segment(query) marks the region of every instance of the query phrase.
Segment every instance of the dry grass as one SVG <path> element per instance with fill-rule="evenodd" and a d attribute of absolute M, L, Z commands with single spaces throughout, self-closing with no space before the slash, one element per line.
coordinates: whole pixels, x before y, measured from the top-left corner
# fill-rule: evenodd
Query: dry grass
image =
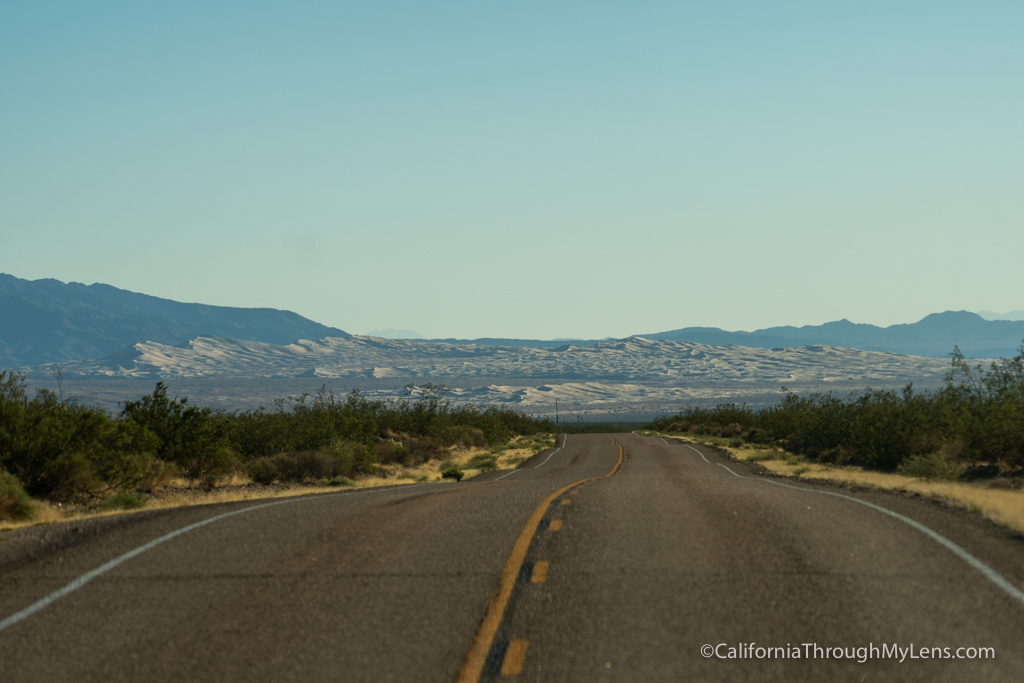
<path fill-rule="evenodd" d="M 185 479 L 172 479 L 147 497 L 146 504 L 141 510 L 150 510 L 219 503 L 332 493 L 342 490 L 361 489 L 429 482 L 451 481 L 442 479 L 440 472 L 442 462 L 437 459 L 418 466 L 408 468 L 395 463 L 381 467 L 387 476 L 367 476 L 356 479 L 352 485 L 343 487 L 296 484 L 257 485 L 246 476 L 236 475 L 210 490 L 197 486 Z M 90 508 L 65 506 L 34 500 L 35 518 L 30 521 L 0 521 L 0 531 L 35 525 L 118 514 L 130 514 L 139 510 L 99 510 Z M 517 437 L 508 445 L 495 452 L 497 469 L 514 469 L 522 461 L 543 449 L 528 437 Z M 453 451 L 450 460 L 464 469 L 467 479 L 478 474 L 483 470 L 464 467 L 474 456 L 491 453 L 488 449 L 472 448 Z M 546 442 L 550 445 L 554 439 L 552 435 Z"/>
<path fill-rule="evenodd" d="M 982 484 L 927 480 L 847 466 L 831 466 L 808 462 L 796 456 L 776 450 L 757 449 L 747 446 L 737 448 L 720 445 L 722 440 L 689 435 L 685 439 L 710 444 L 730 452 L 736 459 L 756 463 L 776 474 L 812 480 L 825 480 L 900 492 L 918 494 L 979 513 L 994 522 L 1024 534 L 1024 491 L 990 488 Z"/>

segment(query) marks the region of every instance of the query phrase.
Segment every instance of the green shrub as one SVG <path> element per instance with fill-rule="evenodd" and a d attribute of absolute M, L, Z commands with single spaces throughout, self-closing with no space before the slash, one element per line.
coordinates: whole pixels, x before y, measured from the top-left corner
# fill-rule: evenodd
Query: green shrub
<path fill-rule="evenodd" d="M 0 469 L 0 520 L 4 519 L 17 521 L 33 519 L 35 514 L 30 498 L 15 476 Z"/>
<path fill-rule="evenodd" d="M 382 465 L 404 462 L 409 456 L 408 451 L 401 443 L 389 440 L 382 440 L 378 442 L 376 449 L 377 451 L 377 462 Z"/>
<path fill-rule="evenodd" d="M 137 509 L 143 507 L 146 503 L 146 498 L 142 495 L 125 492 L 120 492 L 111 497 L 106 499 L 101 503 L 100 507 L 107 510 L 124 509 Z"/>
<path fill-rule="evenodd" d="M 477 469 L 481 471 L 491 471 L 497 469 L 496 457 L 491 454 L 477 454 L 466 463 L 466 467 L 470 469 Z"/>
<path fill-rule="evenodd" d="M 842 446 L 837 447 L 825 450 L 818 457 L 819 462 L 834 465 L 843 465 L 848 463 L 855 458 L 855 452 L 850 448 Z"/>
<path fill-rule="evenodd" d="M 433 459 L 442 459 L 446 458 L 450 455 L 449 449 L 444 446 L 443 442 L 433 437 L 428 436 L 411 442 L 410 447 L 410 453 L 413 464 L 426 463 Z"/>
<path fill-rule="evenodd" d="M 442 465 L 440 472 L 443 478 L 452 478 L 460 482 L 464 476 L 464 471 L 458 467 L 454 462 L 447 462 Z"/>
<path fill-rule="evenodd" d="M 738 423 L 732 422 L 721 428 L 720 435 L 724 438 L 732 438 L 742 436 L 743 428 Z"/>
<path fill-rule="evenodd" d="M 319 392 L 275 401 L 276 409 L 229 413 L 190 405 L 187 398 L 168 398 L 166 385 L 159 381 L 151 394 L 125 403 L 117 416 L 61 400 L 51 392 L 41 391 L 29 400 L 22 375 L 0 370 L 0 466 L 14 476 L 28 494 L 60 501 L 87 503 L 123 492 L 151 489 L 173 471 L 212 486 L 232 472 L 243 468 L 256 482 L 329 480 L 381 471 L 378 465 L 396 461 L 410 466 L 449 457 L 449 446 L 475 447 L 506 444 L 513 436 L 554 430 L 551 421 L 533 419 L 508 408 L 455 406 L 445 399 L 446 388 L 430 385 L 415 390 L 419 397 L 406 401 L 370 401 L 355 392 L 342 399 L 322 387 Z M 396 434 L 406 443 L 394 443 Z"/>
<path fill-rule="evenodd" d="M 324 486 L 335 487 L 352 486 L 356 483 L 351 479 L 344 476 L 334 476 L 322 482 Z"/>
<path fill-rule="evenodd" d="M 301 480 L 301 472 L 298 460 L 294 454 L 281 453 L 271 457 L 270 461 L 277 473 L 277 479 L 286 482 L 295 482 Z"/>
<path fill-rule="evenodd" d="M 769 451 L 763 450 L 747 458 L 747 462 L 757 462 L 782 459 L 781 458 L 780 454 L 774 451 Z"/>
<path fill-rule="evenodd" d="M 741 438 L 733 438 L 729 440 L 729 446 L 733 448 L 739 448 L 745 445 L 745 441 Z"/>
<path fill-rule="evenodd" d="M 114 419 L 102 411 L 59 400 L 52 392 L 40 390 L 32 400 L 27 397 L 22 376 L 0 371 L 0 466 L 18 478 L 28 493 L 60 501 L 86 501 L 114 491 L 151 486 L 164 470 L 153 458 L 158 442 L 152 433 L 137 425 Z"/>
<path fill-rule="evenodd" d="M 255 483 L 263 485 L 271 485 L 278 479 L 278 471 L 271 457 L 264 456 L 252 460 L 246 465 L 247 472 L 250 477 Z"/>
<path fill-rule="evenodd" d="M 126 401 L 123 405 L 121 416 L 124 421 L 133 423 L 155 434 L 159 440 L 157 454 L 160 459 L 178 465 L 185 476 L 213 485 L 236 467 L 238 459 L 228 440 L 229 431 L 226 417 L 207 407 L 189 406 L 187 398 L 168 399 L 164 382 L 158 382 L 153 393 L 137 401 Z"/>
<path fill-rule="evenodd" d="M 297 467 L 297 477 L 299 481 L 305 481 L 325 479 L 341 475 L 341 465 L 338 459 L 323 451 L 311 451 L 296 454 Z"/>
<path fill-rule="evenodd" d="M 945 444 L 939 450 L 931 453 L 914 455 L 904 461 L 896 471 L 902 475 L 925 479 L 957 480 L 966 472 L 967 468 L 963 463 L 957 461 L 956 457 L 963 449 L 963 444 Z"/>
<path fill-rule="evenodd" d="M 486 439 L 482 430 L 478 428 L 467 428 L 457 444 L 464 448 L 481 448 L 486 447 L 487 443 Z"/>

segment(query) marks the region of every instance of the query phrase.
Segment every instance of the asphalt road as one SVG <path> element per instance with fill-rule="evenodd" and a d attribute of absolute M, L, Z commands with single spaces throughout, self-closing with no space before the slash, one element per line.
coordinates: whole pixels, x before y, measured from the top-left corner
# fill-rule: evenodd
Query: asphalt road
<path fill-rule="evenodd" d="M 1017 681 L 1024 667 L 1024 540 L 972 515 L 899 495 L 825 487 L 765 477 L 706 448 L 632 435 L 575 435 L 559 451 L 542 453 L 511 474 L 497 471 L 468 482 L 400 487 L 285 500 L 196 507 L 7 533 L 0 538 L 0 681 L 453 681 L 457 680 L 638 681 L 844 680 Z M 935 648 L 949 659 L 922 658 L 922 648 Z"/>

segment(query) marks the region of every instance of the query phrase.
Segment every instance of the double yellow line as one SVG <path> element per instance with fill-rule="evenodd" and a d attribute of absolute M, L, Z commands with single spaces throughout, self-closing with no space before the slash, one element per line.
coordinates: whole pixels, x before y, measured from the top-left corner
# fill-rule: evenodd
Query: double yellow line
<path fill-rule="evenodd" d="M 614 475 L 621 465 L 624 457 L 624 449 L 613 440 L 613 444 L 618 446 L 619 454 L 618 460 L 612 469 L 602 477 L 592 477 L 575 482 L 555 491 L 544 499 L 535 509 L 517 539 L 504 568 L 497 588 L 489 603 L 483 619 L 457 678 L 457 683 L 477 683 L 485 665 L 487 656 L 492 645 L 531 542 L 543 517 L 551 503 L 564 493 L 578 486 Z M 515 641 L 516 649 L 505 656 L 512 655 L 518 662 L 520 668 L 525 657 L 526 641 Z"/>

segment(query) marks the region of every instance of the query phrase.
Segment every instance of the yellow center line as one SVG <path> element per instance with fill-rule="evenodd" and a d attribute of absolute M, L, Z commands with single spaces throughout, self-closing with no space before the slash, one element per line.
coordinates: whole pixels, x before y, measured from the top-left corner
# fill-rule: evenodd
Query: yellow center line
<path fill-rule="evenodd" d="M 570 484 L 548 495 L 535 509 L 517 539 L 504 568 L 498 586 L 489 603 L 483 619 L 457 678 L 457 683 L 476 683 L 481 675 L 487 656 L 499 627 L 512 591 L 533 537 L 542 519 L 551 503 L 568 490 L 597 479 L 587 478 Z M 619 445 L 619 457 L 617 462 L 609 472 L 601 478 L 607 478 L 616 473 L 623 461 L 624 451 Z M 506 662 L 515 643 L 521 643 L 521 657 L 525 657 L 526 641 L 511 641 L 506 656 Z M 561 520 L 552 520 L 548 528 L 553 531 L 561 529 Z M 522 663 L 521 658 L 519 665 L 521 670 Z"/>
<path fill-rule="evenodd" d="M 568 506 L 571 504 L 571 500 L 567 498 L 561 500 L 560 503 L 563 506 Z"/>
<path fill-rule="evenodd" d="M 546 581 L 550 563 L 549 561 L 538 561 L 534 563 L 531 579 L 531 583 L 542 583 Z"/>
<path fill-rule="evenodd" d="M 524 661 L 528 644 L 527 640 L 512 640 L 509 643 L 501 668 L 501 675 L 506 676 L 510 676 L 519 675 L 522 671 Z"/>

